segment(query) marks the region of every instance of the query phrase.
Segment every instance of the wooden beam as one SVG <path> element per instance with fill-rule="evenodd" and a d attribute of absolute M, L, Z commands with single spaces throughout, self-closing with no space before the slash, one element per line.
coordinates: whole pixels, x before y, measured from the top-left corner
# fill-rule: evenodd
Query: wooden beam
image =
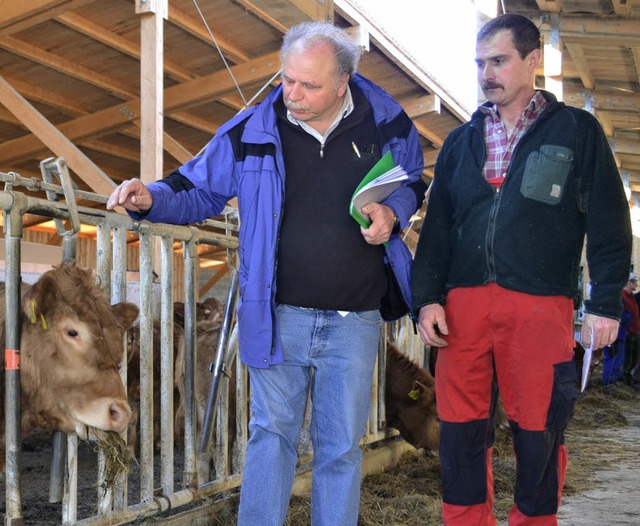
<path fill-rule="evenodd" d="M 633 19 L 590 17 L 580 17 L 559 15 L 559 24 L 561 37 L 564 39 L 568 37 L 589 39 L 604 46 L 609 45 L 613 42 L 628 46 L 640 41 L 640 19 Z M 551 27 L 551 23 L 548 17 L 544 17 L 541 30 L 549 30 Z"/>
<path fill-rule="evenodd" d="M 18 32 L 46 21 L 65 12 L 76 9 L 95 0 L 5 0 L 0 3 L 0 36 L 7 36 Z"/>
<path fill-rule="evenodd" d="M 618 111 L 634 113 L 640 112 L 640 94 L 618 90 L 620 91 L 602 90 L 588 91 L 565 89 L 565 103 L 575 107 L 584 108 L 588 97 L 592 107 L 597 110 L 603 110 Z"/>
<path fill-rule="evenodd" d="M 64 25 L 130 57 L 140 60 L 141 52 L 140 46 L 137 42 L 133 42 L 113 32 L 102 26 L 75 13 L 66 13 L 56 18 L 56 20 Z M 195 78 L 189 71 L 189 70 L 165 57 L 163 64 L 165 72 L 172 78 L 179 81 L 183 81 Z"/>
<path fill-rule="evenodd" d="M 141 60 L 140 87 L 142 95 L 141 104 L 140 179 L 146 184 L 161 179 L 163 175 L 163 150 L 162 146 L 163 138 L 163 49 L 164 45 L 163 18 L 168 9 L 167 0 L 156 0 L 157 5 L 149 7 L 148 3 L 143 9 L 141 0 L 136 0 L 136 12 L 140 15 L 141 35 Z"/>
<path fill-rule="evenodd" d="M 211 36 L 201 21 L 197 22 L 172 5 L 169 5 L 169 21 L 184 31 L 199 39 L 209 45 L 214 46 Z M 248 61 L 252 58 L 251 56 L 226 39 L 216 34 L 215 40 L 224 56 L 228 59 L 235 63 Z"/>
<path fill-rule="evenodd" d="M 435 149 L 437 150 L 432 150 L 425 153 L 424 156 L 424 163 L 425 167 L 431 167 L 435 165 L 437 158 L 438 155 L 440 151 L 439 149 Z"/>
<path fill-rule="evenodd" d="M 427 95 L 422 97 L 410 99 L 405 99 L 399 102 L 407 114 L 412 119 L 432 113 L 441 113 L 441 99 L 436 95 Z"/>
<path fill-rule="evenodd" d="M 625 154 L 640 155 L 640 139 L 632 139 L 617 137 L 609 137 L 609 143 L 614 153 Z"/>
<path fill-rule="evenodd" d="M 57 128 L 71 140 L 76 140 L 112 132 L 130 124 L 140 117 L 140 99 L 137 98 L 61 124 Z M 164 93 L 165 114 L 182 109 L 187 106 L 214 99 L 219 95 L 235 89 L 235 85 L 227 70 L 222 70 L 200 78 L 167 88 Z M 280 68 L 278 51 L 231 68 L 234 76 L 239 85 L 248 84 L 272 77 Z M 42 145 L 36 136 L 30 135 L 0 143 L 0 159 L 4 163 L 26 158 L 31 158 L 43 150 Z"/>
<path fill-rule="evenodd" d="M 113 79 L 113 78 L 77 64 L 60 56 L 37 47 L 27 42 L 11 37 L 6 37 L 0 40 L 0 47 L 1 47 L 11 52 L 41 64 L 61 73 L 88 83 L 107 91 L 122 99 L 132 98 L 137 96 L 137 91 Z"/>
<path fill-rule="evenodd" d="M 234 0 L 237 4 L 243 7 L 260 19 L 278 31 L 283 34 L 287 32 L 288 28 L 295 24 L 297 22 L 290 19 L 284 23 L 280 22 L 276 17 L 272 16 L 269 12 L 262 8 L 262 6 L 256 2 L 245 0 Z M 279 4 L 280 9 L 281 8 L 289 6 L 288 3 L 284 4 Z M 301 19 L 297 21 L 302 21 Z"/>
<path fill-rule="evenodd" d="M 69 168 L 82 177 L 94 192 L 105 195 L 109 195 L 115 186 L 111 179 L 91 161 L 52 124 L 43 116 L 9 84 L 0 76 L 0 102 L 8 109 L 45 145 L 58 156 L 63 157 Z"/>
<path fill-rule="evenodd" d="M 78 117 L 86 114 L 87 112 L 84 107 L 75 100 L 69 97 L 55 93 L 50 90 L 36 86 L 31 83 L 22 81 L 13 77 L 5 76 L 5 80 L 10 84 L 27 99 L 38 102 L 57 109 L 61 111 L 66 115 L 72 117 Z"/>
<path fill-rule="evenodd" d="M 618 16 L 627 16 L 631 15 L 632 11 L 632 4 L 631 0 L 611 0 L 614 10 L 615 14 Z"/>
<path fill-rule="evenodd" d="M 551 12 L 558 13 L 562 10 L 563 2 L 562 0 L 536 0 L 536 4 L 537 4 L 540 11 L 547 12 Z"/>
<path fill-rule="evenodd" d="M 419 122 L 414 122 L 414 123 L 419 134 L 426 138 L 437 148 L 442 147 L 445 138 L 439 135 L 431 129 Z"/>
<path fill-rule="evenodd" d="M 632 55 L 633 59 L 634 67 L 636 75 L 636 81 L 640 83 L 640 46 L 636 47 L 631 48 Z"/>
<path fill-rule="evenodd" d="M 612 121 L 608 112 L 599 110 L 597 109 L 595 113 L 602 126 L 606 136 L 609 137 L 613 136 L 614 132 L 614 127 Z"/>
<path fill-rule="evenodd" d="M 589 67 L 583 51 L 583 46 L 580 44 L 568 42 L 564 44 L 570 56 L 573 63 L 577 70 L 584 87 L 587 89 L 592 89 L 595 87 L 595 83 L 593 75 Z"/>

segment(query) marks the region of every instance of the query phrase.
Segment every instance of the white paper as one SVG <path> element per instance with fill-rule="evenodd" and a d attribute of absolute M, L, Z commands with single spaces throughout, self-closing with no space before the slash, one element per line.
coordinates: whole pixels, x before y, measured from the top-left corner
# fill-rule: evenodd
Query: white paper
<path fill-rule="evenodd" d="M 584 392 L 588 382 L 589 375 L 592 359 L 594 348 L 593 349 L 594 341 L 594 328 L 592 325 L 590 328 L 590 344 L 588 348 L 585 348 L 585 352 L 583 360 L 582 372 L 581 383 L 581 392 Z"/>

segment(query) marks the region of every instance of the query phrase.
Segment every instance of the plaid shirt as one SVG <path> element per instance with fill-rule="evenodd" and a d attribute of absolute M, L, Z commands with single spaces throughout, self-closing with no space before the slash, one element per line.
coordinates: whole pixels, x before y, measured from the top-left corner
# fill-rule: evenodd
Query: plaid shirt
<path fill-rule="evenodd" d="M 526 106 L 512 131 L 511 136 L 507 137 L 506 130 L 500 118 L 496 105 L 489 107 L 481 106 L 480 110 L 488 116 L 484 120 L 484 131 L 487 154 L 483 173 L 488 182 L 497 188 L 500 187 L 506 175 L 513 152 L 520 139 L 544 110 L 548 104 L 540 92 L 536 91 L 530 102 Z"/>

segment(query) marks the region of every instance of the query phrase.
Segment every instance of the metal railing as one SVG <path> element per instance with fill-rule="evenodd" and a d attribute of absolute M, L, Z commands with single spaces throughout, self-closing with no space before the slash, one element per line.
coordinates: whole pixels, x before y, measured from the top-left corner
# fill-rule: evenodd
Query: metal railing
<path fill-rule="evenodd" d="M 14 173 L 0 173 L 6 189 L 0 192 L 0 203 L 5 219 L 7 316 L 6 349 L 19 349 L 21 244 L 24 214 L 34 214 L 54 219 L 65 246 L 64 257 L 72 257 L 80 224 L 93 225 L 97 230 L 96 274 L 109 289 L 112 304 L 126 300 L 128 233 L 136 233 L 139 239 L 140 299 L 140 409 L 139 496 L 130 498 L 132 475 L 121 477 L 113 491 L 96 491 L 96 515 L 79 518 L 77 511 L 77 437 L 71 436 L 66 439 L 67 453 L 54 453 L 50 499 L 61 501 L 61 524 L 124 524 L 178 509 L 240 486 L 249 415 L 247 371 L 236 357 L 238 341 L 234 323 L 236 278 L 232 279 L 219 345 L 211 355 L 212 386 L 209 392 L 209 406 L 204 409 L 204 429 L 198 429 L 197 407 L 194 393 L 196 368 L 206 364 L 196 364 L 196 312 L 198 244 L 222 246 L 232 253 L 238 248 L 236 221 L 224 222 L 208 221 L 204 225 L 223 229 L 222 234 L 194 226 L 181 226 L 135 221 L 128 216 L 98 208 L 77 205 L 77 198 L 104 205 L 107 197 L 73 189 L 63 160 L 56 159 L 42 162 L 43 180 L 26 179 Z M 6 510 L 5 526 L 22 525 L 22 482 L 20 474 L 20 373 L 18 369 L 5 371 Z M 174 241 L 182 243 L 184 264 L 183 280 L 185 293 L 185 415 L 183 444 L 176 446 L 174 440 L 173 400 L 174 378 L 173 317 Z M 370 444 L 386 438 L 384 407 L 385 338 L 397 341 L 404 351 L 419 364 L 424 364 L 424 348 L 407 318 L 385 326 L 381 339 L 366 443 Z M 154 258 L 160 254 L 160 363 L 161 377 L 160 452 L 155 451 L 153 400 L 159 394 L 153 392 L 153 312 Z M 202 476 L 202 464 L 207 462 L 206 447 L 210 439 L 215 440 L 215 477 Z M 235 440 L 229 441 L 228 420 L 230 389 L 235 389 Z M 27 195 L 31 191 L 46 191 L 49 200 Z M 311 454 L 307 443 L 300 446 L 301 459 Z M 127 383 L 126 355 L 121 368 L 122 382 Z M 231 368 L 235 368 L 236 383 L 232 386 L 228 379 Z M 182 480 L 176 485 L 176 468 L 182 470 Z M 65 443 L 59 435 L 53 442 Z M 176 458 L 176 449 L 180 454 L 181 465 Z M 61 185 L 55 184 L 55 177 L 61 179 Z M 65 201 L 56 200 L 62 194 Z"/>

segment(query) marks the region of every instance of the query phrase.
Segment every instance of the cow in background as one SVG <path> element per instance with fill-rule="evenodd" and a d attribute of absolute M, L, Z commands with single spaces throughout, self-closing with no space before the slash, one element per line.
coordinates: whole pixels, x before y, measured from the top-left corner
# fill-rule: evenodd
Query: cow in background
<path fill-rule="evenodd" d="M 386 350 L 385 393 L 386 426 L 397 429 L 405 440 L 416 448 L 423 448 L 432 452 L 437 453 L 439 446 L 439 422 L 437 417 L 435 397 L 435 381 L 432 375 L 407 357 L 392 342 L 387 342 Z"/>
<path fill-rule="evenodd" d="M 137 450 L 140 397 L 140 334 L 139 325 L 135 324 L 128 332 L 128 352 L 127 385 L 128 398 L 133 414 L 129 427 L 128 440 L 129 446 L 132 451 Z M 175 426 L 174 433 L 177 442 L 182 435 L 183 431 L 183 405 L 184 395 L 181 389 L 177 379 L 178 375 L 184 376 L 184 357 L 179 351 L 180 345 L 183 345 L 184 337 L 185 306 L 183 302 L 176 301 L 173 305 L 174 328 L 173 332 L 175 389 L 174 394 Z M 154 440 L 156 449 L 160 448 L 161 431 L 160 424 L 161 406 L 160 401 L 161 359 L 160 352 L 161 322 L 154 319 L 152 328 L 153 334 L 153 406 Z M 224 309 L 223 305 L 215 298 L 209 298 L 195 304 L 196 324 L 196 331 L 203 330 L 198 328 L 201 323 L 212 322 L 220 326 Z"/>
<path fill-rule="evenodd" d="M 35 429 L 58 430 L 67 433 L 75 433 L 82 439 L 91 438 L 95 430 L 121 432 L 127 429 L 131 413 L 124 386 L 119 375 L 119 366 L 123 356 L 124 335 L 138 316 L 138 306 L 124 302 L 112 306 L 106 293 L 100 289 L 92 272 L 77 267 L 73 261 L 68 261 L 44 274 L 33 286 L 24 285 L 21 304 L 20 374 L 21 378 L 21 432 L 24 437 Z M 0 376 L 0 423 L 2 435 L 0 461 L 0 469 L 4 468 L 5 385 L 4 370 Z M 0 340 L 5 346 L 5 321 L 6 317 L 5 284 L 0 283 Z"/>
<path fill-rule="evenodd" d="M 211 383 L 213 375 L 210 366 L 214 361 L 223 321 L 224 306 L 219 303 L 213 305 L 211 318 L 204 320 L 198 320 L 196 324 L 196 368 L 194 382 L 194 397 L 196 408 L 196 432 L 198 437 L 201 432 Z M 176 439 L 181 439 L 184 435 L 185 366 L 185 342 L 183 337 L 178 346 L 175 370 L 175 385 L 180 395 L 175 414 L 175 433 Z M 228 410 L 227 417 L 229 444 L 233 444 L 236 429 L 235 366 L 227 364 L 230 370 Z M 215 437 L 209 441 L 207 465 L 198 465 L 199 480 L 209 480 L 215 473 L 214 459 Z"/>

